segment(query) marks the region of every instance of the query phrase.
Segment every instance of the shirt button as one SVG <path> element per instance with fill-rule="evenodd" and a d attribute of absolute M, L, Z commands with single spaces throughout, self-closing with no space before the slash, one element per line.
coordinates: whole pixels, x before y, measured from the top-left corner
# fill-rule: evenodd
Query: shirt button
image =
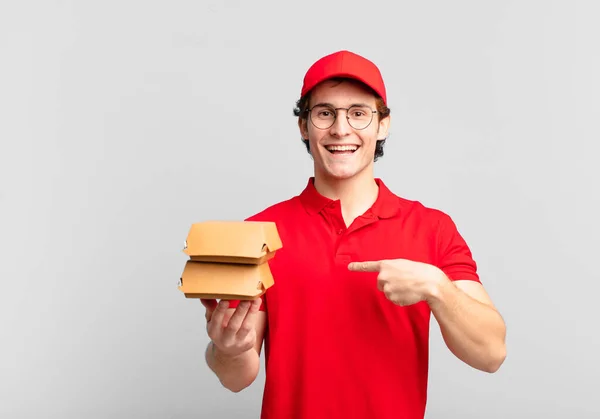
<path fill-rule="evenodd" d="M 343 233 L 343 229 L 339 229 L 337 233 L 339 235 L 341 235 Z"/>

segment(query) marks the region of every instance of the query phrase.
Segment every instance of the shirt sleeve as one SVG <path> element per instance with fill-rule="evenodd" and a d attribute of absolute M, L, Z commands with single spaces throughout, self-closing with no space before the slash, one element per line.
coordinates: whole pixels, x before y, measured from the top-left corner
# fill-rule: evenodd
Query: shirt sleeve
<path fill-rule="evenodd" d="M 459 232 L 453 220 L 446 214 L 442 213 L 439 224 L 438 233 L 438 266 L 448 277 L 451 281 L 460 280 L 469 280 L 481 282 L 477 270 L 477 264 L 473 258 L 471 250 L 462 236 Z"/>

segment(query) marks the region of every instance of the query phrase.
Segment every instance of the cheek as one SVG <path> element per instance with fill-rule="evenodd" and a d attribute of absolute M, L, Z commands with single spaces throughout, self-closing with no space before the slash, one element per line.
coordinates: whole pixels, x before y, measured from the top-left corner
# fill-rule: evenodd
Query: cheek
<path fill-rule="evenodd" d="M 320 152 L 319 146 L 320 138 L 321 137 L 318 137 L 319 133 L 315 133 L 311 131 L 308 132 L 308 137 L 305 137 L 305 140 L 308 140 L 309 146 L 312 154 L 314 155 Z"/>
<path fill-rule="evenodd" d="M 368 149 L 375 149 L 377 140 L 377 133 L 374 129 L 374 131 L 370 133 L 367 135 L 362 136 L 361 141 L 362 139 L 363 145 L 364 147 Z"/>
<path fill-rule="evenodd" d="M 320 130 L 317 129 L 313 127 L 309 127 L 307 131 L 308 137 L 307 137 L 311 143 L 311 144 L 315 143 L 316 144 L 326 135 L 326 131 Z"/>

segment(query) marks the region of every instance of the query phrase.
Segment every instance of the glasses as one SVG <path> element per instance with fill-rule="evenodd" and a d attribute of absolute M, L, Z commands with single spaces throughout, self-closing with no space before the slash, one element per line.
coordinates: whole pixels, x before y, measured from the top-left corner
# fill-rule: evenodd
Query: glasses
<path fill-rule="evenodd" d="M 326 105 L 317 105 L 312 108 L 307 110 L 311 121 L 314 126 L 319 129 L 327 129 L 331 127 L 337 118 L 337 110 L 346 110 L 346 118 L 351 127 L 357 130 L 362 130 L 368 127 L 372 123 L 373 115 L 378 112 L 365 105 L 359 105 L 348 108 L 336 108 Z"/>

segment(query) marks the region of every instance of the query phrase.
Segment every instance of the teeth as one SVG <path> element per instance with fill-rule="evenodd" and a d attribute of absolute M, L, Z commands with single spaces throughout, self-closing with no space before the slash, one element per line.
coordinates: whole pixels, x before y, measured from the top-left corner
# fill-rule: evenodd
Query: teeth
<path fill-rule="evenodd" d="M 353 151 L 357 150 L 358 146 L 352 145 L 343 145 L 345 146 L 338 145 L 334 145 L 332 146 L 327 146 L 326 148 L 330 151 Z"/>

